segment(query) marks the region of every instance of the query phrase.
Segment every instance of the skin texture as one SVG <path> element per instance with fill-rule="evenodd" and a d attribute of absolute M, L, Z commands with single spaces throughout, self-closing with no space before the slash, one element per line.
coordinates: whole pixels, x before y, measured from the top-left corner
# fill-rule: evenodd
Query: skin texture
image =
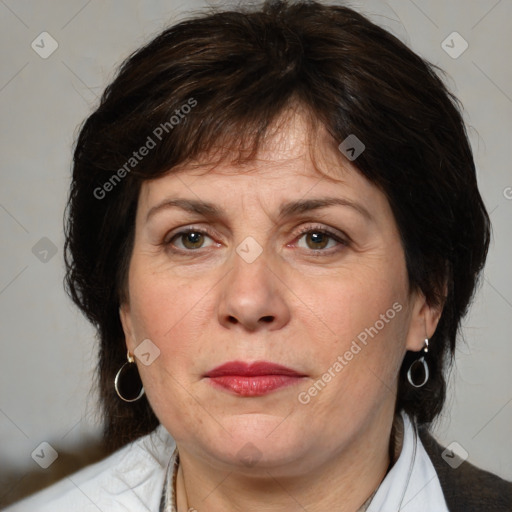
<path fill-rule="evenodd" d="M 139 198 L 134 245 L 128 276 L 129 301 L 121 306 L 121 318 L 128 348 L 131 354 L 144 339 L 150 339 L 161 352 L 150 366 L 137 362 L 147 396 L 158 418 L 177 441 L 181 461 L 177 485 L 179 510 L 237 511 L 356 510 L 380 484 L 389 465 L 388 448 L 396 395 L 398 372 L 406 350 L 420 351 L 435 330 L 440 313 L 430 308 L 421 293 L 410 292 L 403 250 L 394 217 L 384 194 L 365 178 L 340 153 L 320 128 L 313 147 L 306 118 L 297 109 L 280 118 L 280 129 L 270 133 L 254 161 L 241 167 L 222 162 L 213 168 L 204 162 L 188 163 L 155 180 L 144 182 Z M 203 374 L 220 364 L 234 360 L 275 362 L 307 375 L 295 384 L 261 397 L 241 397 L 214 387 Z M 347 352 L 360 333 L 374 325 L 397 302 L 402 308 L 354 355 L 306 405 L 298 400 L 299 393 L 305 392 Z M 351 206 L 332 206 L 279 219 L 278 208 L 289 201 L 327 197 L 345 198 L 368 210 L 371 220 Z M 149 210 L 169 198 L 185 198 L 212 202 L 226 212 L 224 217 L 209 218 L 174 207 L 162 208 L 146 221 Z M 235 251 L 250 236 L 263 250 L 250 264 Z M 298 232 L 304 227 L 330 230 L 347 244 Z M 209 235 L 191 237 L 174 235 L 188 228 L 211 230 Z"/>

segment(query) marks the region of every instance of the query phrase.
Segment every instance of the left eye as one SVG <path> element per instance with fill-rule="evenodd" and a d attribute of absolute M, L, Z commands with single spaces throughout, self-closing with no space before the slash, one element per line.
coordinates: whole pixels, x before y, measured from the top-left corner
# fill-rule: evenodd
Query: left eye
<path fill-rule="evenodd" d="M 321 250 L 325 249 L 328 244 L 329 240 L 333 242 L 344 243 L 339 238 L 329 232 L 324 230 L 315 229 L 304 232 L 299 236 L 298 240 L 304 238 L 306 242 L 307 248 L 313 250 Z"/>

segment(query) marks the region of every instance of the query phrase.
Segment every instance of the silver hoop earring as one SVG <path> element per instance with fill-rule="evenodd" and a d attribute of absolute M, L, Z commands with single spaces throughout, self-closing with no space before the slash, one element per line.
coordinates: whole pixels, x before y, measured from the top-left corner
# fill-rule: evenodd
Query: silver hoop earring
<path fill-rule="evenodd" d="M 128 350 L 127 357 L 127 362 L 120 368 L 115 377 L 114 382 L 114 387 L 119 398 L 126 402 L 134 402 L 140 399 L 145 392 L 133 357 Z"/>
<path fill-rule="evenodd" d="M 421 357 L 413 362 L 410 366 L 407 373 L 407 378 L 409 382 L 413 387 L 418 388 L 424 386 L 427 382 L 429 378 L 429 369 L 426 361 L 425 360 L 425 354 L 428 353 L 428 340 L 426 337 L 425 341 L 425 345 L 423 349 L 424 353 Z M 418 384 L 414 383 L 412 377 L 412 373 L 416 365 L 420 364 L 423 366 L 424 378 L 422 382 Z"/>

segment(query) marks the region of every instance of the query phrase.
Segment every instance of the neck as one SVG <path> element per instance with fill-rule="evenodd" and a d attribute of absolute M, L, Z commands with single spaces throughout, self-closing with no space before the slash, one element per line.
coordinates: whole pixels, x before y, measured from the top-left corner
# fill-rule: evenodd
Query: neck
<path fill-rule="evenodd" d="M 335 510 L 339 512 L 357 512 L 378 487 L 400 454 L 403 434 L 403 426 L 400 415 L 395 418 L 391 415 L 384 424 L 380 421 L 366 431 L 361 433 L 342 451 L 333 455 L 320 466 L 312 467 L 301 475 L 290 477 L 273 475 L 273 471 L 265 469 L 251 476 L 210 467 L 180 448 L 180 465 L 177 477 L 177 512 L 187 512 L 191 510 L 215 512 L 232 512 L 236 511 L 253 512 L 259 511 L 280 512 L 306 509 L 312 512 Z"/>

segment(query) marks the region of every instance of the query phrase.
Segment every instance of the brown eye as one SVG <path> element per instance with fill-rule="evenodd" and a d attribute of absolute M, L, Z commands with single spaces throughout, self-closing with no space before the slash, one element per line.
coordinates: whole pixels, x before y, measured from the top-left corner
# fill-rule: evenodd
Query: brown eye
<path fill-rule="evenodd" d="M 181 235 L 181 239 L 185 247 L 193 249 L 199 248 L 202 244 L 203 240 L 203 234 L 198 232 L 188 232 L 188 233 Z"/>
<path fill-rule="evenodd" d="M 165 245 L 176 246 L 178 250 L 185 251 L 191 251 L 195 250 L 200 249 L 204 246 L 205 237 L 210 238 L 207 233 L 199 230 L 189 230 L 187 231 L 182 231 L 174 235 Z M 179 241 L 178 245 L 175 241 Z"/>
<path fill-rule="evenodd" d="M 314 250 L 323 249 L 327 246 L 328 242 L 331 237 L 326 232 L 313 231 L 305 234 L 305 239 L 307 244 L 309 248 Z"/>
<path fill-rule="evenodd" d="M 320 228 L 309 227 L 301 231 L 297 240 L 305 239 L 305 244 L 302 248 L 308 249 L 318 254 L 324 253 L 327 254 L 334 252 L 341 248 L 336 246 L 347 246 L 348 242 L 341 237 L 325 229 Z M 333 242 L 333 244 L 328 248 L 329 242 Z"/>

